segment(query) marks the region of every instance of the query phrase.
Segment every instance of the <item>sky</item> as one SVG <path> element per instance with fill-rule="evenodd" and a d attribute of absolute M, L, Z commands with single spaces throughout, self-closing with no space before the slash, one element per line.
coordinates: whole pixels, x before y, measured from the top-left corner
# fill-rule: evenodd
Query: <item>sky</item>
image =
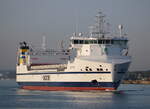
<path fill-rule="evenodd" d="M 130 49 L 129 53 L 132 57 L 132 61 L 131 65 L 129 69 L 130 71 L 139 70 L 150 70 L 150 0 L 0 0 L 0 69 L 15 69 L 16 63 L 16 57 L 17 47 L 20 41 L 25 41 L 32 42 L 34 45 L 41 46 L 42 42 L 42 36 L 45 35 L 46 39 L 46 43 L 47 47 L 54 48 L 59 48 L 61 40 L 66 40 L 72 33 L 76 31 L 80 32 L 84 32 L 88 31 L 88 27 L 94 23 L 94 17 L 97 13 L 99 9 L 105 14 L 107 19 L 111 25 L 112 30 L 115 34 L 117 31 L 117 26 L 120 24 L 124 25 L 124 31 L 129 39 L 130 40 L 129 45 Z"/>

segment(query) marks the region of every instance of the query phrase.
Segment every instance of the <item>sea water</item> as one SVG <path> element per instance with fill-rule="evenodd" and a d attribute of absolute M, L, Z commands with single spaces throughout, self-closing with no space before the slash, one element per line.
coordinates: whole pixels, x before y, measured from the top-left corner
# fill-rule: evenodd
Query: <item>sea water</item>
<path fill-rule="evenodd" d="M 118 90 L 114 92 L 108 91 L 35 91 L 19 89 L 15 81 L 16 80 L 0 80 L 0 109 L 150 109 L 150 85 L 137 85 L 125 84 L 121 84 Z"/>

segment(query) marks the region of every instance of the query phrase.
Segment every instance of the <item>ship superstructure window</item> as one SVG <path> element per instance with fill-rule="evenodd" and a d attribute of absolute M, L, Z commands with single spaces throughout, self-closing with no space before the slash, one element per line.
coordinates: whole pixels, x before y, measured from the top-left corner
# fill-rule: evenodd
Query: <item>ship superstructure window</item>
<path fill-rule="evenodd" d="M 110 44 L 112 42 L 110 40 L 106 40 L 105 42 L 106 44 Z"/>
<path fill-rule="evenodd" d="M 84 43 L 85 44 L 89 44 L 89 40 L 85 40 Z"/>
<path fill-rule="evenodd" d="M 93 40 L 94 44 L 97 44 L 98 41 L 97 40 Z"/>
<path fill-rule="evenodd" d="M 73 42 L 71 43 L 76 44 L 113 44 L 114 42 L 114 41 L 110 39 L 102 39 L 92 40 L 94 39 L 90 40 L 79 40 L 75 39 L 71 41 Z M 119 43 L 117 42 L 115 42 L 115 43 Z"/>
<path fill-rule="evenodd" d="M 78 40 L 73 40 L 74 45 L 75 44 L 78 44 Z"/>
<path fill-rule="evenodd" d="M 94 40 L 89 40 L 90 45 L 91 44 L 94 44 Z"/>
<path fill-rule="evenodd" d="M 102 44 L 102 40 L 98 40 L 98 44 Z"/>
<path fill-rule="evenodd" d="M 84 41 L 83 40 L 79 40 L 79 44 L 85 44 L 83 43 Z"/>
<path fill-rule="evenodd" d="M 108 39 L 102 39 L 104 40 L 100 39 L 98 40 L 98 44 L 112 44 L 112 40 Z"/>

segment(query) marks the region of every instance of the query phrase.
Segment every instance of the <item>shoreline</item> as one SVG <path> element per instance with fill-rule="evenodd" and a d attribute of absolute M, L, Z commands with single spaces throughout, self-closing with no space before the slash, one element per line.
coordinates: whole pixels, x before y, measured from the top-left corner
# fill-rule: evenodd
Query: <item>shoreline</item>
<path fill-rule="evenodd" d="M 141 84 L 150 85 L 150 81 L 146 80 L 124 80 L 123 79 L 122 84 Z"/>

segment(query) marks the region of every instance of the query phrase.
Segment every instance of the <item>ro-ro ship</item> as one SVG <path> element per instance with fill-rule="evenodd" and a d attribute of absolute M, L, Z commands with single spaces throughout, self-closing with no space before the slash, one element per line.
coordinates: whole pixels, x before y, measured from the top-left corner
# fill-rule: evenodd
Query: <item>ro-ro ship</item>
<path fill-rule="evenodd" d="M 66 49 L 57 50 L 51 49 L 36 49 L 31 46 L 25 42 L 21 42 L 18 50 L 16 70 L 16 80 L 20 87 L 24 89 L 35 90 L 93 90 L 116 90 L 120 84 L 123 77 L 127 71 L 129 66 L 131 62 L 130 56 L 128 56 L 128 38 L 122 34 L 122 25 L 119 25 L 120 34 L 115 36 L 110 35 L 109 33 L 104 30 L 105 24 L 103 12 L 102 14 L 100 11 L 96 17 L 96 24 L 92 28 L 89 34 L 78 33 L 80 35 L 74 34 L 70 37 L 70 46 Z"/>

